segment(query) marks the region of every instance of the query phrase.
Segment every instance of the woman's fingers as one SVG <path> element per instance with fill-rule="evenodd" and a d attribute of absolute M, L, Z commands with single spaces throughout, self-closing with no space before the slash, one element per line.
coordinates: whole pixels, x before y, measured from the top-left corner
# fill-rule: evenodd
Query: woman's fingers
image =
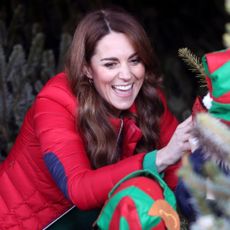
<path fill-rule="evenodd" d="M 176 161 L 182 157 L 185 152 L 191 151 L 191 146 L 189 142 L 189 140 L 192 136 L 192 134 L 191 132 L 193 128 L 193 125 L 192 116 L 190 116 L 184 121 L 178 125 L 176 129 L 167 146 L 161 150 L 165 158 L 168 165 L 175 163 Z"/>
<path fill-rule="evenodd" d="M 189 126 L 193 123 L 192 118 L 192 116 L 190 116 L 182 122 L 180 124 L 181 127 Z"/>
<path fill-rule="evenodd" d="M 186 119 L 186 120 L 179 124 L 177 128 L 178 132 L 181 132 L 182 135 L 186 133 L 190 133 L 192 131 L 193 125 L 192 117 L 191 116 Z"/>
<path fill-rule="evenodd" d="M 189 142 L 190 141 L 186 141 L 183 146 L 183 151 L 191 151 L 191 146 Z"/>
<path fill-rule="evenodd" d="M 191 116 L 189 117 L 178 125 L 182 128 L 189 127 L 193 125 L 193 121 Z"/>
<path fill-rule="evenodd" d="M 184 142 L 188 142 L 191 137 L 191 135 L 187 133 L 185 134 L 181 137 L 181 141 Z"/>

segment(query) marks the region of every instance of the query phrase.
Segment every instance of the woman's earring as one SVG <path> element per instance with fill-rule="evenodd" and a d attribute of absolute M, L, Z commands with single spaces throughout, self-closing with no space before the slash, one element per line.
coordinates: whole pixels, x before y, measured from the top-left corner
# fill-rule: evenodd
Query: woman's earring
<path fill-rule="evenodd" d="M 91 86 L 92 84 L 93 86 L 93 79 L 89 78 L 88 79 L 88 80 Z"/>

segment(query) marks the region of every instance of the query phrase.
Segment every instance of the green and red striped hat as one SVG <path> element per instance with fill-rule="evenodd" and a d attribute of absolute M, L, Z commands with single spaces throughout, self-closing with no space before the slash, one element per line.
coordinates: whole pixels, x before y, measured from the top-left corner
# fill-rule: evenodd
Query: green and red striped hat
<path fill-rule="evenodd" d="M 167 185 L 158 173 L 154 173 L 148 170 L 140 170 L 127 176 L 118 183 L 109 194 L 109 198 L 101 212 L 96 222 L 97 229 L 104 230 L 143 230 L 148 229 L 161 230 L 167 228 L 167 229 L 176 230 L 180 228 L 180 223 L 178 215 L 176 212 L 176 202 L 174 194 Z M 159 199 L 159 189 L 161 194 L 163 193 L 162 197 Z"/>
<path fill-rule="evenodd" d="M 212 100 L 211 108 L 207 111 L 213 116 L 217 118 L 230 125 L 230 49 L 226 49 L 224 50 L 218 51 L 206 54 L 202 58 L 202 63 L 204 67 L 205 71 L 207 75 L 206 79 L 210 96 Z"/>

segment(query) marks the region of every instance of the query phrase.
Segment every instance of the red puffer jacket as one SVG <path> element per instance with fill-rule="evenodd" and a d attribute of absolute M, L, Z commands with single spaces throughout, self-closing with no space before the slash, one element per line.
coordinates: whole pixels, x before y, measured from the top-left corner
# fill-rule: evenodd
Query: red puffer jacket
<path fill-rule="evenodd" d="M 124 136 L 122 156 L 123 158 L 120 162 L 94 170 L 91 168 L 89 160 L 87 156 L 82 138 L 76 130 L 75 120 L 76 108 L 77 107 L 76 100 L 69 87 L 65 74 L 61 73 L 50 80 L 41 91 L 38 95 L 34 103 L 26 114 L 25 119 L 15 143 L 7 158 L 0 166 L 0 229 L 9 229 L 13 230 L 22 229 L 41 229 L 69 208 L 74 203 L 79 209 L 90 209 L 102 206 L 106 200 L 108 193 L 119 180 L 128 174 L 137 170 L 142 169 L 142 162 L 145 153 L 133 155 L 136 144 L 140 139 L 142 135 L 140 130 L 133 121 L 127 118 L 124 119 Z M 167 109 L 165 105 L 165 112 L 162 118 L 161 125 L 161 146 L 167 144 L 177 125 L 177 121 Z M 165 171 L 165 180 L 173 189 L 177 182 L 176 176 L 172 172 L 179 166 L 172 166 Z M 121 120 L 116 119 L 112 121 L 116 129 L 119 130 Z"/>

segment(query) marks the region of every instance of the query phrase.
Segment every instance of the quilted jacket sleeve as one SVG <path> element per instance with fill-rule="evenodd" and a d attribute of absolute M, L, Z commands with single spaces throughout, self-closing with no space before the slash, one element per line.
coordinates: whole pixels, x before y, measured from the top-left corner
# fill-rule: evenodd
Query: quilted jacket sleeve
<path fill-rule="evenodd" d="M 43 157 L 48 168 L 57 184 L 64 193 L 78 208 L 86 210 L 102 206 L 106 200 L 109 192 L 118 181 L 130 173 L 142 168 L 142 163 L 144 154 L 139 154 L 125 159 L 115 164 L 94 170 L 91 168 L 89 160 L 85 151 L 84 144 L 81 137 L 76 131 L 74 114 L 76 107 L 74 100 L 65 90 L 58 86 L 49 86 L 39 94 L 34 105 L 34 128 L 41 146 Z"/>

